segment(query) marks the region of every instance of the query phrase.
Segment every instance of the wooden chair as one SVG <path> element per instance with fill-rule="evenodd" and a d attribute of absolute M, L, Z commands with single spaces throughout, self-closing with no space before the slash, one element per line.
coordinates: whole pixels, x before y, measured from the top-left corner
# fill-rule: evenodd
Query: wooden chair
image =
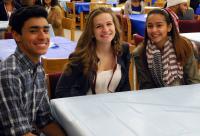
<path fill-rule="evenodd" d="M 144 9 L 144 13 L 147 14 L 152 10 L 155 9 L 160 9 L 162 7 L 156 7 L 152 6 L 154 7 L 150 6 L 145 6 Z"/>
<path fill-rule="evenodd" d="M 164 8 L 165 4 L 165 2 L 155 2 L 154 5 L 155 7 L 159 7 Z"/>
<path fill-rule="evenodd" d="M 71 40 L 74 41 L 75 39 L 75 20 L 73 19 L 64 17 L 62 20 L 62 25 L 63 29 L 69 29 L 71 32 Z"/>
<path fill-rule="evenodd" d="M 144 38 L 144 37 L 138 34 L 133 34 L 133 39 L 136 46 L 140 43 L 143 42 Z"/>
<path fill-rule="evenodd" d="M 133 90 L 139 90 L 139 85 L 137 77 L 137 73 L 136 70 L 137 72 L 136 66 L 134 60 L 133 53 L 136 46 L 137 48 L 137 45 L 143 41 L 144 39 L 144 37 L 137 34 L 134 34 L 133 37 L 133 39 L 135 43 L 135 47 L 130 48 L 131 60 L 130 70 L 131 68 L 132 70 L 132 75 L 129 76 L 132 76 L 132 82 Z M 130 72 L 129 74 L 131 74 Z"/>
<path fill-rule="evenodd" d="M 50 74 L 46 74 L 47 83 L 48 87 L 48 95 L 50 99 L 56 98 L 55 97 L 55 91 L 57 83 L 62 73 L 52 73 Z"/>
<path fill-rule="evenodd" d="M 196 32 L 200 32 L 200 20 L 180 20 L 178 21 L 180 33 L 187 33 Z"/>
<path fill-rule="evenodd" d="M 138 90 L 139 85 L 138 87 L 138 85 L 136 73 L 136 69 L 133 57 L 132 58 L 132 54 L 131 56 L 129 70 L 129 80 L 131 88 L 131 90 Z M 129 50 L 131 55 L 132 53 L 136 47 L 135 45 L 131 45 L 130 43 Z"/>
<path fill-rule="evenodd" d="M 76 14 L 75 6 L 75 2 L 66 2 L 67 12 L 67 17 L 70 18 L 74 19 L 75 21 L 75 26 L 79 26 L 81 31 L 82 29 L 83 31 L 84 25 L 84 14 L 81 12 L 80 14 Z"/>
<path fill-rule="evenodd" d="M 42 57 L 41 60 L 45 73 L 46 74 L 61 72 L 63 71 L 65 65 L 68 61 L 68 59 L 61 58 L 57 59 L 58 58 L 54 59 L 51 59 Z"/>
<path fill-rule="evenodd" d="M 90 0 L 91 3 L 95 3 L 100 2 L 101 4 L 101 2 L 105 3 L 107 1 L 105 0 Z"/>
<path fill-rule="evenodd" d="M 91 3 L 90 4 L 90 12 L 94 10 L 95 9 L 102 7 L 111 8 L 113 6 L 110 4 L 108 4 L 104 2 L 98 3 L 100 2 L 93 2 Z"/>
<path fill-rule="evenodd" d="M 122 27 L 121 25 L 122 31 L 122 37 L 123 41 L 125 41 L 129 43 L 132 43 L 132 31 L 131 33 L 132 29 L 131 22 L 129 17 L 126 15 L 122 15 L 122 20 L 121 18 L 122 22 Z"/>
<path fill-rule="evenodd" d="M 152 0 L 144 0 L 145 6 L 152 6 Z"/>

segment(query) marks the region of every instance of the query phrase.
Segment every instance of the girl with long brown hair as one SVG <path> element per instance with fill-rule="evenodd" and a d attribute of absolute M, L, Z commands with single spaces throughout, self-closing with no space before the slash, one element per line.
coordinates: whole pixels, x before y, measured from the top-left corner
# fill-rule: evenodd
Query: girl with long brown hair
<path fill-rule="evenodd" d="M 130 87 L 128 75 L 130 58 L 129 49 L 128 45 L 121 44 L 120 29 L 117 18 L 114 14 L 111 9 L 107 8 L 99 8 L 94 10 L 89 14 L 85 29 L 82 34 L 78 41 L 77 46 L 74 52 L 70 55 L 69 59 L 69 63 L 67 64 L 66 68 L 57 85 L 56 94 L 57 97 L 66 97 L 82 95 L 91 94 L 104 93 L 113 92 L 126 91 L 130 90 Z"/>

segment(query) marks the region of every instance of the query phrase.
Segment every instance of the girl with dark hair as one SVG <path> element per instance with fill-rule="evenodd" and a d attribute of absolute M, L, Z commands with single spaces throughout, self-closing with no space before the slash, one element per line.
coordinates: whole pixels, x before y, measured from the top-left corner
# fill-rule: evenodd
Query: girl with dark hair
<path fill-rule="evenodd" d="M 196 83 L 200 83 L 200 74 L 199 76 L 197 61 L 194 55 L 192 43 L 184 37 L 180 36 L 175 25 L 174 21 L 171 16 L 166 10 L 162 9 L 156 9 L 151 11 L 150 11 L 147 17 L 146 22 L 146 26 L 144 43 L 139 45 L 134 52 L 134 57 L 137 70 L 137 74 L 139 83 L 139 88 L 142 89 L 161 87 L 179 85 L 183 85 Z"/>
<path fill-rule="evenodd" d="M 111 9 L 107 8 L 99 8 L 90 12 L 85 28 L 77 44 L 75 51 L 70 55 L 68 64 L 66 66 L 65 70 L 60 79 L 57 85 L 56 92 L 56 97 L 67 97 L 85 95 L 90 94 L 109 93 L 115 92 L 126 91 L 130 90 L 129 77 L 128 78 L 130 58 L 129 47 L 127 44 L 121 44 L 120 32 L 120 28 L 118 20 Z"/>
<path fill-rule="evenodd" d="M 9 19 L 9 18 L 13 12 L 15 10 L 20 8 L 21 6 L 16 2 L 14 1 L 16 0 L 2 0 L 0 3 L 0 21 L 8 21 Z"/>

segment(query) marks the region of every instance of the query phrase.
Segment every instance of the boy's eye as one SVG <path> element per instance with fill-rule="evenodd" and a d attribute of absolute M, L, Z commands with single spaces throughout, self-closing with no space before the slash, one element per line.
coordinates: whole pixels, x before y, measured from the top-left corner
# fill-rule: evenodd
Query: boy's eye
<path fill-rule="evenodd" d="M 47 28 L 43 30 L 45 31 L 44 32 L 48 33 L 49 31 L 49 29 Z"/>
<path fill-rule="evenodd" d="M 38 31 L 34 29 L 31 29 L 30 32 L 32 33 L 36 33 Z"/>

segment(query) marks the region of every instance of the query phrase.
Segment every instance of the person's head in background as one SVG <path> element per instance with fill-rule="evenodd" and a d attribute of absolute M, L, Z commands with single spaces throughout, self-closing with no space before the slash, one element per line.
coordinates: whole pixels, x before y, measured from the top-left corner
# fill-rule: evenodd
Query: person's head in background
<path fill-rule="evenodd" d="M 141 0 L 131 0 L 131 3 L 133 7 L 140 7 L 141 5 L 140 4 Z"/>
<path fill-rule="evenodd" d="M 179 14 L 183 14 L 181 15 L 185 14 L 188 9 L 188 7 L 187 0 L 167 0 L 167 8 L 170 8 L 172 10 L 178 15 Z"/>
<path fill-rule="evenodd" d="M 21 51 L 25 53 L 33 62 L 38 62 L 40 56 L 46 53 L 48 48 L 50 39 L 49 32 L 49 26 L 47 20 L 48 13 L 47 12 L 43 7 L 39 6 L 31 6 L 27 7 L 23 7 L 13 13 L 10 19 L 9 24 L 11 27 L 12 35 Z"/>
<path fill-rule="evenodd" d="M 31 6 L 35 5 L 36 0 L 20 0 L 21 5 L 24 6 Z"/>
<path fill-rule="evenodd" d="M 7 18 L 8 20 L 10 16 L 15 9 L 19 9 L 21 7 L 18 3 L 13 0 L 3 0 L 5 11 L 5 12 L 7 15 L 6 14 Z M 0 13 L 1 14 L 3 15 L 5 13 Z M 1 10 L 2 12 L 2 9 Z"/>
<path fill-rule="evenodd" d="M 85 28 L 78 41 L 76 49 L 74 53 L 75 56 L 82 56 L 78 58 L 79 60 L 73 60 L 75 61 L 79 61 L 81 60 L 85 62 L 82 62 L 88 65 L 85 68 L 84 73 L 90 72 L 89 71 L 89 69 L 93 69 L 98 66 L 97 65 L 98 60 L 96 52 L 99 48 L 105 49 L 112 50 L 113 54 L 118 56 L 121 52 L 121 47 L 120 28 L 118 20 L 111 9 L 109 8 L 105 8 L 101 7 L 92 11 L 88 16 Z"/>
<path fill-rule="evenodd" d="M 57 5 L 59 5 L 58 0 L 42 0 L 42 5 L 45 7 L 53 7 Z"/>
<path fill-rule="evenodd" d="M 176 29 L 176 28 L 175 24 L 170 15 L 166 10 L 156 9 L 149 12 L 146 21 L 145 39 L 145 46 L 149 40 L 152 44 L 155 44 L 161 51 L 163 47 L 165 42 L 167 41 L 169 36 L 171 36 L 173 42 L 178 35 L 179 35 Z"/>

